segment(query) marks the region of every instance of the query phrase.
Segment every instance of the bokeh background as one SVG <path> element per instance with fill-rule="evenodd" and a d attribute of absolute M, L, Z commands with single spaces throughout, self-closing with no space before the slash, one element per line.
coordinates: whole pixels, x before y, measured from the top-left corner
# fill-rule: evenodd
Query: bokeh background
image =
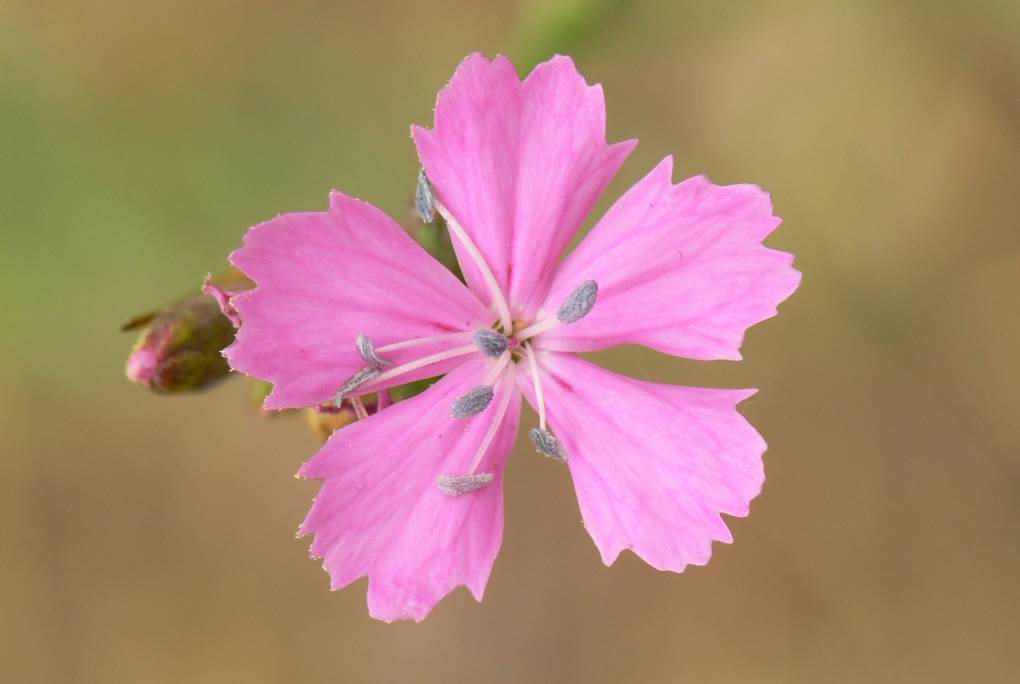
<path fill-rule="evenodd" d="M 5 0 L 0 5 L 0 423 L 0 679 L 6 682 L 254 682 L 354 681 L 491 682 L 1005 682 L 1017 675 L 1020 632 L 1020 426 L 1016 388 L 1020 373 L 1020 12 L 1015 2 L 561 2 L 105 2 Z M 238 378 L 202 395 L 162 398 L 124 380 L 123 366 L 132 338 L 117 331 L 123 319 L 173 299 L 222 266 L 247 226 L 283 211 L 321 208 L 334 185 L 402 216 L 418 170 L 408 124 L 430 122 L 435 93 L 466 53 L 511 54 L 522 73 L 555 51 L 572 53 L 588 79 L 606 86 L 610 139 L 642 139 L 599 211 L 665 154 L 676 154 L 678 178 L 706 171 L 716 182 L 756 182 L 771 191 L 785 223 L 768 244 L 796 253 L 804 285 L 775 318 L 750 331 L 741 363 L 692 363 L 629 348 L 596 355 L 617 371 L 679 383 L 762 388 L 743 410 L 768 440 L 767 483 L 749 518 L 730 521 L 737 543 L 717 546 L 711 564 L 676 575 L 656 572 L 628 554 L 606 569 L 581 524 L 567 473 L 519 443 L 508 470 L 505 543 L 481 606 L 459 589 L 422 624 L 384 625 L 367 617 L 363 582 L 336 593 L 294 532 L 318 486 L 290 477 L 319 443 L 299 418 L 260 419 L 247 409 L 247 386 Z"/>

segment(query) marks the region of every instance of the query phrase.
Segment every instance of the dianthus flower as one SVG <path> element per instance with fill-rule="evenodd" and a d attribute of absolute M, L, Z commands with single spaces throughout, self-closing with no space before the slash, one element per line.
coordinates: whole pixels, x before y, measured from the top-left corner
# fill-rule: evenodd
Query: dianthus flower
<path fill-rule="evenodd" d="M 508 58 L 467 57 L 438 96 L 433 129 L 411 127 L 423 171 L 418 194 L 419 210 L 441 214 L 451 234 L 466 286 L 376 207 L 334 191 L 327 212 L 289 213 L 251 228 L 230 260 L 258 285 L 230 300 L 242 322 L 235 343 L 225 352 L 232 368 L 274 383 L 265 407 L 279 410 L 343 401 L 423 378 L 444 376 L 423 393 L 378 411 L 337 432 L 298 473 L 324 482 L 299 532 L 315 534 L 310 553 L 323 561 L 334 589 L 367 575 L 369 612 L 378 619 L 422 619 L 444 596 L 462 584 L 480 601 L 502 538 L 503 474 L 518 428 L 522 394 L 539 416 L 529 436 L 538 451 L 570 468 L 584 524 L 608 566 L 627 548 L 657 569 L 676 571 L 709 561 L 712 542 L 733 540 L 720 514 L 744 516 L 762 484 L 765 443 L 735 408 L 755 391 L 675 387 L 619 376 L 580 358 L 577 354 L 631 343 L 691 359 L 737 359 L 746 328 L 770 316 L 800 282 L 790 254 L 767 249 L 761 242 L 779 223 L 767 194 L 754 185 L 716 186 L 703 176 L 672 184 L 669 156 L 621 197 L 575 250 L 559 263 L 561 254 L 637 141 L 606 144 L 603 90 L 587 84 L 568 57 L 558 56 L 538 66 L 522 82 Z"/>

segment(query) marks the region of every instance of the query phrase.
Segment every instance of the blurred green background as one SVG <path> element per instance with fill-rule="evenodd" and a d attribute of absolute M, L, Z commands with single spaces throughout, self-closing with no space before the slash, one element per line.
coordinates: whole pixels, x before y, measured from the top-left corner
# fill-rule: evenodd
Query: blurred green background
<path fill-rule="evenodd" d="M 305 681 L 542 682 L 1000 682 L 1016 676 L 1020 563 L 1020 422 L 1015 389 L 1020 371 L 1020 10 L 1015 2 L 428 2 L 6 2 L 0 3 L 0 254 L 2 454 L 0 461 L 0 679 L 6 682 L 301 682 Z M 293 534 L 318 486 L 290 477 L 318 444 L 301 419 L 259 419 L 246 410 L 246 384 L 236 380 L 199 396 L 161 398 L 125 381 L 122 368 L 132 338 L 117 331 L 123 319 L 174 298 L 220 268 L 248 226 L 284 211 L 323 208 L 334 186 L 402 216 L 418 170 L 408 124 L 430 123 L 435 93 L 469 51 L 511 54 L 522 72 L 555 51 L 572 53 L 585 77 L 606 87 L 610 140 L 642 139 L 599 211 L 668 152 L 676 155 L 678 178 L 706 171 L 718 183 L 755 182 L 769 190 L 785 223 L 768 244 L 796 253 L 804 284 L 776 318 L 751 330 L 741 363 L 693 363 L 630 348 L 595 355 L 617 371 L 679 383 L 762 388 L 743 410 L 769 442 L 766 486 L 747 519 L 731 520 L 735 545 L 717 545 L 712 563 L 679 576 L 656 572 L 628 553 L 606 569 L 581 525 L 568 475 L 520 443 L 508 471 L 505 543 L 481 606 L 459 589 L 422 624 L 381 624 L 367 617 L 363 582 L 338 593 Z"/>

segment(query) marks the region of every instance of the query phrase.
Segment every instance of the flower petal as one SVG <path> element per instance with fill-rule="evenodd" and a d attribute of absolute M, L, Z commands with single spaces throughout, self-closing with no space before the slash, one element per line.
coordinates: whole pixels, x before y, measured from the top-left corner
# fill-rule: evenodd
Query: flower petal
<path fill-rule="evenodd" d="M 257 288 L 231 297 L 242 323 L 235 343 L 224 352 L 234 369 L 275 384 L 265 403 L 267 408 L 289 408 L 307 406 L 330 400 L 343 383 L 365 364 L 355 344 L 359 332 L 368 335 L 377 347 L 410 339 L 463 331 L 491 323 L 491 315 L 463 284 L 412 240 L 394 221 L 372 205 L 333 191 L 329 211 L 286 214 L 256 226 L 246 233 L 243 246 L 231 255 L 231 262 L 257 283 Z M 386 356 L 395 365 L 450 348 L 452 344 L 415 346 Z M 425 367 L 376 388 L 440 374 L 464 360 L 459 358 Z"/>
<path fill-rule="evenodd" d="M 745 516 L 764 479 L 762 457 L 767 445 L 734 406 L 755 391 L 691 388 L 644 382 L 617 375 L 570 354 L 544 353 L 539 354 L 548 421 L 564 446 L 584 523 L 608 566 L 613 563 L 622 549 L 630 549 L 656 569 L 680 572 L 689 564 L 702 565 L 709 561 L 713 539 L 729 543 L 733 538 L 719 514 Z M 519 385 L 531 402 L 535 403 L 530 379 L 522 374 Z"/>
<path fill-rule="evenodd" d="M 716 186 L 702 175 L 671 185 L 672 157 L 668 157 L 623 195 L 560 267 L 540 317 L 553 316 L 563 300 L 583 281 L 594 280 L 598 283 L 598 299 L 589 315 L 573 324 L 557 326 L 541 336 L 542 348 L 563 351 L 589 351 L 628 343 L 641 344 L 669 354 L 704 360 L 741 358 L 739 350 L 746 328 L 776 314 L 776 307 L 797 288 L 801 274 L 792 267 L 793 255 L 764 247 L 761 242 L 782 220 L 772 215 L 770 196 L 755 185 Z"/>
<path fill-rule="evenodd" d="M 437 100 L 433 130 L 412 126 L 412 133 L 424 168 L 439 197 L 476 244 L 504 293 L 508 295 L 516 316 L 529 316 L 540 304 L 548 288 L 556 261 L 637 141 L 607 145 L 605 138 L 605 105 L 601 86 L 588 86 L 569 57 L 557 56 L 537 66 L 522 84 L 511 61 L 502 55 L 491 61 L 478 53 L 465 58 Z M 461 267 L 474 292 L 488 304 L 491 298 L 478 270 L 457 243 Z"/>
<path fill-rule="evenodd" d="M 521 402 L 511 374 L 504 377 L 497 391 L 496 404 L 509 392 L 507 410 L 477 471 L 493 473 L 493 480 L 479 489 L 456 497 L 442 494 L 436 482 L 439 475 L 463 475 L 497 412 L 492 408 L 468 421 L 450 417 L 450 404 L 479 380 L 488 361 L 477 356 L 457 368 L 425 392 L 336 432 L 319 453 L 300 470 L 300 476 L 325 480 L 320 492 L 300 531 L 315 534 L 311 555 L 322 558 L 336 590 L 363 576 L 369 576 L 368 603 L 371 616 L 387 621 L 406 619 L 422 620 L 439 601 L 459 585 L 466 585 L 479 602 L 502 540 L 502 484 L 504 467 L 515 438 Z"/>

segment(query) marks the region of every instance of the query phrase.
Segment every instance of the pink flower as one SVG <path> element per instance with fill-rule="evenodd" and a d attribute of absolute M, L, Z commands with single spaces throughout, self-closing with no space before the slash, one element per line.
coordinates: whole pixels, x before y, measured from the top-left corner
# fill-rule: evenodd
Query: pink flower
<path fill-rule="evenodd" d="M 639 381 L 603 370 L 576 353 L 638 343 L 664 353 L 696 359 L 735 359 L 746 328 L 771 316 L 800 281 L 789 254 L 768 249 L 760 243 L 778 224 L 767 194 L 754 185 L 717 186 L 700 176 L 672 185 L 669 156 L 620 198 L 575 251 L 558 264 L 561 254 L 637 141 L 607 144 L 602 87 L 587 85 L 569 58 L 558 56 L 538 66 L 522 83 L 508 58 L 467 57 L 437 99 L 434 128 L 411 129 L 435 202 L 451 231 L 467 287 L 427 254 L 379 209 L 334 191 L 327 211 L 286 214 L 252 228 L 232 259 L 258 286 L 231 299 L 242 322 L 235 344 L 225 352 L 233 368 L 275 384 L 266 408 L 295 408 L 368 393 L 411 381 L 446 374 L 426 391 L 338 431 L 299 472 L 324 484 L 300 531 L 316 535 L 310 553 L 323 559 L 335 589 L 367 575 L 369 613 L 380 620 L 422 619 L 439 600 L 462 584 L 480 601 L 502 538 L 503 471 L 517 432 L 522 394 L 538 413 L 539 426 L 528 432 L 538 451 L 569 466 L 586 528 L 608 566 L 627 548 L 658 569 L 676 571 L 709 561 L 712 542 L 733 540 L 720 514 L 744 516 L 762 484 L 765 443 L 734 407 L 755 390 L 698 389 Z M 426 182 L 418 196 L 424 210 L 433 199 Z"/>

